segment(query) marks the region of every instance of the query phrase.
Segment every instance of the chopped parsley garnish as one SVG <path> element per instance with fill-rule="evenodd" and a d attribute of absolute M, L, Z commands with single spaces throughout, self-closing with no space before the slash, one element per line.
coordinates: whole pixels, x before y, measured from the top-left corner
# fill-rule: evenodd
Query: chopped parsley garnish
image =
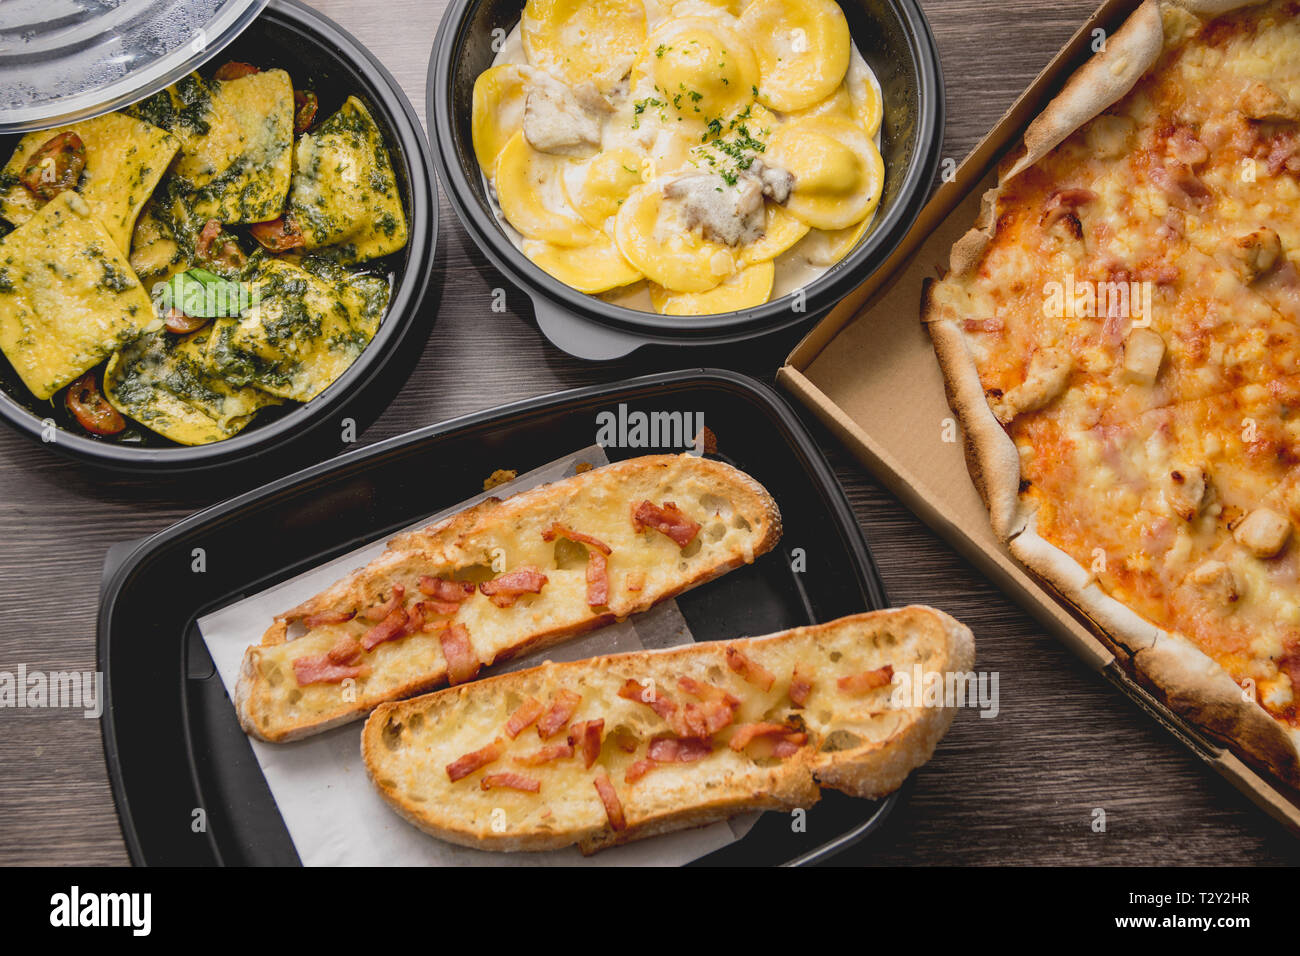
<path fill-rule="evenodd" d="M 633 104 L 633 110 L 635 118 L 631 128 L 638 129 L 641 115 L 649 108 L 653 107 L 661 110 L 666 104 L 662 101 L 654 97 L 648 97 Z"/>

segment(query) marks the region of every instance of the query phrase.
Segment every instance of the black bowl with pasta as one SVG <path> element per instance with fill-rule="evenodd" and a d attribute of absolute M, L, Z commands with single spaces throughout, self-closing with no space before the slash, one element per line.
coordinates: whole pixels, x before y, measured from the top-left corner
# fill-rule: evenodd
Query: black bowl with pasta
<path fill-rule="evenodd" d="M 99 223 L 77 250 L 129 245 L 130 251 L 95 259 L 92 267 L 103 270 L 90 298 L 69 327 L 73 332 L 144 313 L 135 297 L 146 292 L 154 311 L 148 334 L 128 326 L 110 353 L 70 384 L 67 343 L 25 365 L 24 345 L 42 348 L 42 333 L 30 334 L 23 323 L 41 317 L 38 288 L 0 306 L 0 336 L 16 360 L 0 354 L 0 419 L 71 458 L 112 471 L 185 476 L 237 466 L 284 470 L 337 449 L 375 418 L 411 372 L 432 326 L 432 310 L 424 309 L 438 230 L 431 158 L 415 113 L 391 74 L 346 31 L 296 0 L 274 0 L 246 31 L 199 69 L 194 102 L 182 85 L 108 116 L 148 122 L 130 130 L 167 128 L 181 143 L 162 178 L 149 177 L 161 210 L 169 208 L 162 191 L 173 180 L 192 190 L 195 167 L 221 170 L 209 183 L 186 194 L 189 235 L 164 249 L 179 248 L 169 268 L 157 274 L 144 271 L 143 224 L 152 207 L 88 191 L 86 175 L 71 189 L 14 217 L 43 215 L 51 237 Z M 333 159 L 338 150 L 377 144 L 388 158 L 360 168 L 374 177 L 374 212 L 387 208 L 381 232 L 334 234 L 297 200 L 304 133 L 311 135 L 316 155 Z M 246 100 L 217 94 L 244 81 L 249 114 L 259 115 L 255 90 L 272 88 L 278 105 L 292 82 L 291 137 L 286 160 L 283 137 L 265 162 L 248 147 L 222 170 L 203 139 L 217 122 L 231 121 L 245 133 L 257 124 L 236 108 Z M 26 202 L 44 161 L 51 179 L 61 172 L 58 152 L 46 152 L 0 178 L 0 193 Z M 294 177 L 286 199 L 261 211 L 253 174 L 264 166 Z M 270 304 L 252 339 L 236 319 L 202 322 L 205 315 L 240 316 L 236 293 Z M 106 152 L 119 130 L 108 126 L 90 132 L 82 153 Z M 10 244 L 28 219 L 4 237 L 13 259 L 36 247 L 37 236 Z M 20 136 L 0 136 L 0 162 L 22 149 Z M 331 342 L 328 361 L 315 359 L 304 338 Z M 330 311 L 334 299 L 346 296 L 350 313 L 336 325 Z M 28 282 L 37 270 L 11 262 L 1 280 L 11 284 L 16 267 Z M 207 305 L 186 306 L 194 290 L 208 291 Z M 336 187 L 323 177 L 308 184 L 322 195 Z M 195 406 L 216 417 L 213 422 L 186 418 Z M 182 232 L 168 217 L 168 240 Z M 292 345 L 276 353 L 276 336 Z M 128 219 L 113 216 L 124 202 Z M 133 267 L 123 279 L 122 261 Z"/>
<path fill-rule="evenodd" d="M 429 69 L 426 102 L 439 177 L 461 222 L 491 262 L 528 293 L 543 333 L 565 352 L 591 360 L 614 359 L 645 345 L 716 345 L 741 341 L 814 321 L 882 264 L 908 231 L 933 186 L 943 134 L 944 96 L 937 49 L 916 0 L 842 0 L 831 11 L 841 38 L 826 42 L 828 16 L 808 13 L 830 0 L 699 0 L 639 5 L 633 0 L 605 0 L 590 4 L 553 0 L 452 0 L 440 27 Z M 757 171 L 780 150 L 775 138 L 742 156 L 739 149 L 762 137 L 762 107 L 771 106 L 782 132 L 809 111 L 795 95 L 785 113 L 778 91 L 779 51 L 763 39 L 772 23 L 793 25 L 794 49 L 833 50 L 831 64 L 844 62 L 844 24 L 882 102 L 877 145 L 884 166 L 873 211 L 861 230 L 841 229 L 829 218 L 813 230 L 848 239 L 820 269 L 783 284 L 779 257 L 775 277 L 757 296 L 741 291 L 755 270 L 733 236 L 731 250 L 714 242 L 706 216 L 701 248 L 723 251 L 722 284 L 696 296 L 691 275 L 677 289 L 646 265 L 661 266 L 660 258 L 637 258 L 638 239 L 623 228 L 643 192 L 665 191 L 663 167 L 635 167 L 645 155 L 620 149 L 644 118 L 703 122 L 690 154 L 715 147 L 706 167 L 692 158 L 681 170 L 717 172 L 734 188 L 736 170 Z M 661 68 L 676 56 L 686 60 L 701 46 L 711 54 L 752 47 L 755 68 L 698 55 L 701 82 L 689 85 Z M 571 207 L 557 221 L 546 197 L 553 159 L 566 169 L 558 175 Z M 620 209 L 599 205 L 598 193 L 619 176 L 629 174 L 631 194 L 616 193 Z M 765 188 L 768 232 L 755 233 L 766 243 L 776 216 L 797 208 Z M 511 107 L 525 118 L 515 126 L 484 131 L 482 117 L 503 115 Z M 578 142 L 590 116 L 607 116 L 588 151 Z M 632 34 L 607 36 L 608 24 L 635 21 Z M 597 197 L 589 215 L 573 175 Z M 752 103 L 740 89 L 757 67 Z M 832 84 L 838 68 L 846 88 L 853 71 L 827 65 Z M 621 288 L 608 288 L 620 269 L 633 282 Z M 511 182 L 539 184 L 536 190 L 498 187 Z M 489 70 L 506 71 L 504 79 L 484 79 Z M 573 235 L 562 217 L 580 218 Z M 507 75 L 518 63 L 527 79 Z M 536 109 L 535 128 L 528 130 L 528 113 Z M 712 111 L 723 119 L 721 129 L 708 117 Z M 500 91 L 511 82 L 524 92 Z M 705 76 L 715 60 L 718 76 Z M 551 83 L 558 74 L 567 88 Z"/>

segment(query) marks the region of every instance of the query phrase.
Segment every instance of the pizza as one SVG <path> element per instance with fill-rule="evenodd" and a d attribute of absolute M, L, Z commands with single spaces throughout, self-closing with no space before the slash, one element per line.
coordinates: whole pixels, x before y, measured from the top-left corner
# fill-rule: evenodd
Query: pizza
<path fill-rule="evenodd" d="M 975 226 L 954 245 L 945 275 L 926 284 L 922 312 L 965 436 L 968 464 L 1000 540 L 1045 584 L 1086 618 L 1168 705 L 1292 787 L 1300 785 L 1300 279 L 1300 3 L 1292 0 L 1146 0 L 1069 81 L 1002 162 Z"/>

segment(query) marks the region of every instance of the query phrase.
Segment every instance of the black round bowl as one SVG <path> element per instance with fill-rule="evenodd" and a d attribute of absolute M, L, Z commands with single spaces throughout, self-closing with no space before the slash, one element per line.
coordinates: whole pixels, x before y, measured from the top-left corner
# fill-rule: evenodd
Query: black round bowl
<path fill-rule="evenodd" d="M 437 213 L 431 159 L 418 118 L 399 85 L 374 56 L 334 22 L 294 0 L 274 0 L 239 38 L 213 56 L 214 60 L 234 59 L 287 70 L 296 82 L 311 86 L 320 98 L 321 117 L 331 114 L 352 93 L 364 101 L 379 125 L 392 158 L 408 221 L 409 240 L 405 249 L 367 265 L 392 277 L 390 305 L 373 340 L 345 373 L 321 394 L 306 404 L 290 403 L 261 411 L 245 430 L 230 439 L 204 446 L 182 446 L 143 430 L 138 441 L 94 437 L 81 430 L 66 412 L 59 396 L 43 402 L 29 392 L 8 361 L 0 354 L 0 417 L 19 431 L 75 459 L 107 470 L 160 475 L 224 471 L 228 466 L 252 464 L 284 471 L 304 465 L 308 454 L 327 454 L 340 447 L 350 418 L 358 432 L 374 419 L 409 375 L 433 324 L 422 305 L 428 291 L 437 234 Z M 17 136 L 0 137 L 0 157 L 10 156 Z"/>
<path fill-rule="evenodd" d="M 938 165 L 944 125 L 944 94 L 937 48 L 917 0 L 840 0 L 855 42 L 882 85 L 885 108 L 881 137 L 887 176 L 879 209 L 870 230 L 850 254 L 803 289 L 803 296 L 788 295 L 752 309 L 695 317 L 664 316 L 613 305 L 572 289 L 529 261 L 510 241 L 495 218 L 472 147 L 472 91 L 476 77 L 493 63 L 494 30 L 510 31 L 520 18 L 523 0 L 452 0 L 441 22 L 429 68 L 425 103 L 439 177 L 461 222 L 490 261 L 529 294 L 541 330 L 556 346 L 577 357 L 599 360 L 619 358 L 647 344 L 710 345 L 740 341 L 818 319 L 881 264 L 906 234 L 927 198 Z"/>

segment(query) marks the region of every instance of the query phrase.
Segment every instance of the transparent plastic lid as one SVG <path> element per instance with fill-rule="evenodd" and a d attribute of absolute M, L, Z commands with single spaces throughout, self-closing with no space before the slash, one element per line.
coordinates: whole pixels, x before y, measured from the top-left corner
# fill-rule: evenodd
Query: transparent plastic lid
<path fill-rule="evenodd" d="M 269 0 L 0 0 L 0 133 L 47 128 L 98 115 L 122 107 L 163 88 L 205 62 L 241 33 L 266 5 Z"/>

